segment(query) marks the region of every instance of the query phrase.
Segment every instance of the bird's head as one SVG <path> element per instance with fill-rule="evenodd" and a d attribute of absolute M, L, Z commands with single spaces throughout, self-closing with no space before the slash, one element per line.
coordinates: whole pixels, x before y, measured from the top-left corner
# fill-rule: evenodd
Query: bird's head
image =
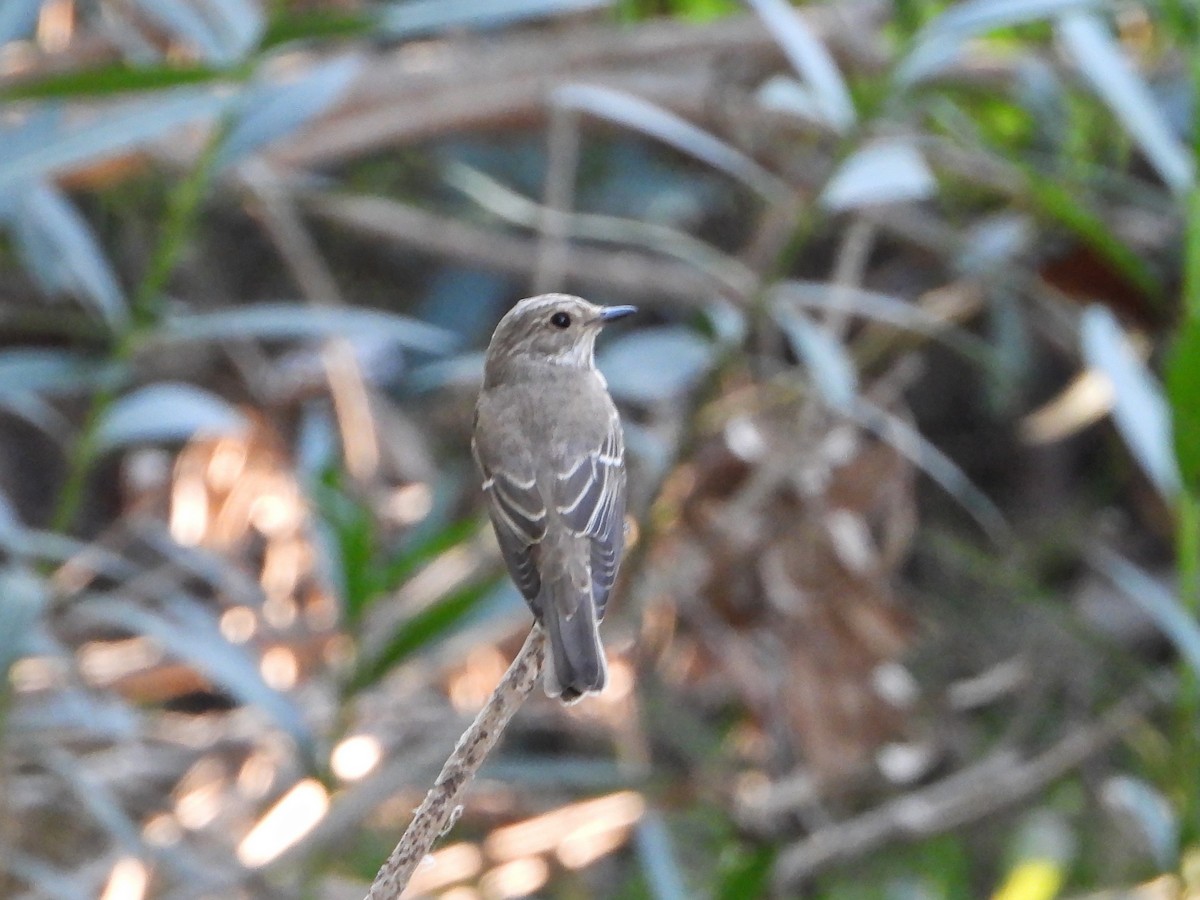
<path fill-rule="evenodd" d="M 487 367 L 489 372 L 498 367 L 503 368 L 515 361 L 560 365 L 587 369 L 594 365 L 594 343 L 597 335 L 605 323 L 635 313 L 637 308 L 630 306 L 601 307 L 576 296 L 564 294 L 545 294 L 520 301 L 502 318 L 493 335 L 487 354 Z"/>

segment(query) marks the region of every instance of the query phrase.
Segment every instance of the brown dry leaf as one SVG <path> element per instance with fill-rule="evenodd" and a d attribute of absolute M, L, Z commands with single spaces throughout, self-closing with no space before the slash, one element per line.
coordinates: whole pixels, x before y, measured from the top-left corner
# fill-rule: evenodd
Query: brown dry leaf
<path fill-rule="evenodd" d="M 662 579 L 686 626 L 703 648 L 706 665 L 687 669 L 690 678 L 715 669 L 723 681 L 732 683 L 767 733 L 785 733 L 821 781 L 837 780 L 860 770 L 882 743 L 895 736 L 900 712 L 874 688 L 878 667 L 897 660 L 908 644 L 911 626 L 893 587 L 896 571 L 907 555 L 915 520 L 912 468 L 896 451 L 867 434 L 806 409 L 802 399 L 768 402 L 765 389 L 754 389 L 699 448 L 692 462 L 675 473 L 664 494 L 664 503 L 676 509 L 661 514 L 678 520 L 652 564 L 677 571 L 698 567 L 703 574 L 684 585 Z"/>

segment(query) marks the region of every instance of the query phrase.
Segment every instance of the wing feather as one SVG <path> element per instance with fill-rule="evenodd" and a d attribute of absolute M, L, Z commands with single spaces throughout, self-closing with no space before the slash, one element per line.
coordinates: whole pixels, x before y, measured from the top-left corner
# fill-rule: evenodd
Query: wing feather
<path fill-rule="evenodd" d="M 545 535 L 548 514 L 536 485 L 536 475 L 532 472 L 503 472 L 494 464 L 498 461 L 488 459 L 486 450 L 473 440 L 473 450 L 478 465 L 485 478 L 483 486 L 487 502 L 487 508 L 506 566 L 522 595 L 531 603 L 537 597 L 541 588 L 541 581 L 534 550 Z"/>
<path fill-rule="evenodd" d="M 589 538 L 592 594 L 598 617 L 603 616 L 615 578 L 624 543 L 625 479 L 623 444 L 619 424 L 614 411 L 607 430 L 593 449 L 575 448 L 569 466 L 564 464 L 554 480 L 553 501 L 557 512 L 567 527 L 578 536 Z"/>

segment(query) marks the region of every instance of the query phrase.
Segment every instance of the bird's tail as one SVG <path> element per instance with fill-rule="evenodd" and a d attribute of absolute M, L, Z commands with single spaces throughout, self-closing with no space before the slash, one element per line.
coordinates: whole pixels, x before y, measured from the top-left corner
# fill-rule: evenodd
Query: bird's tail
<path fill-rule="evenodd" d="M 590 591 L 578 597 L 578 589 L 566 577 L 551 583 L 543 582 L 539 606 L 542 613 L 542 624 L 551 642 L 543 684 L 547 695 L 560 698 L 563 702 L 571 703 L 588 693 L 598 692 L 604 688 L 607 678 L 607 668 L 604 651 L 598 632 L 598 623 Z M 574 602 L 566 602 L 556 592 L 563 589 L 577 593 Z M 568 608 L 574 612 L 569 616 L 564 613 Z"/>

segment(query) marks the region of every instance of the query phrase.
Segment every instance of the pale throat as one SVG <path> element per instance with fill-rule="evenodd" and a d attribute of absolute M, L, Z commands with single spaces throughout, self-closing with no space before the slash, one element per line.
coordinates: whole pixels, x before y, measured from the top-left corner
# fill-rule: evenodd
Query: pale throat
<path fill-rule="evenodd" d="M 582 339 L 571 344 L 558 353 L 545 356 L 542 360 L 550 364 L 575 368 L 588 369 L 594 368 L 594 354 L 595 334 L 588 334 Z"/>

